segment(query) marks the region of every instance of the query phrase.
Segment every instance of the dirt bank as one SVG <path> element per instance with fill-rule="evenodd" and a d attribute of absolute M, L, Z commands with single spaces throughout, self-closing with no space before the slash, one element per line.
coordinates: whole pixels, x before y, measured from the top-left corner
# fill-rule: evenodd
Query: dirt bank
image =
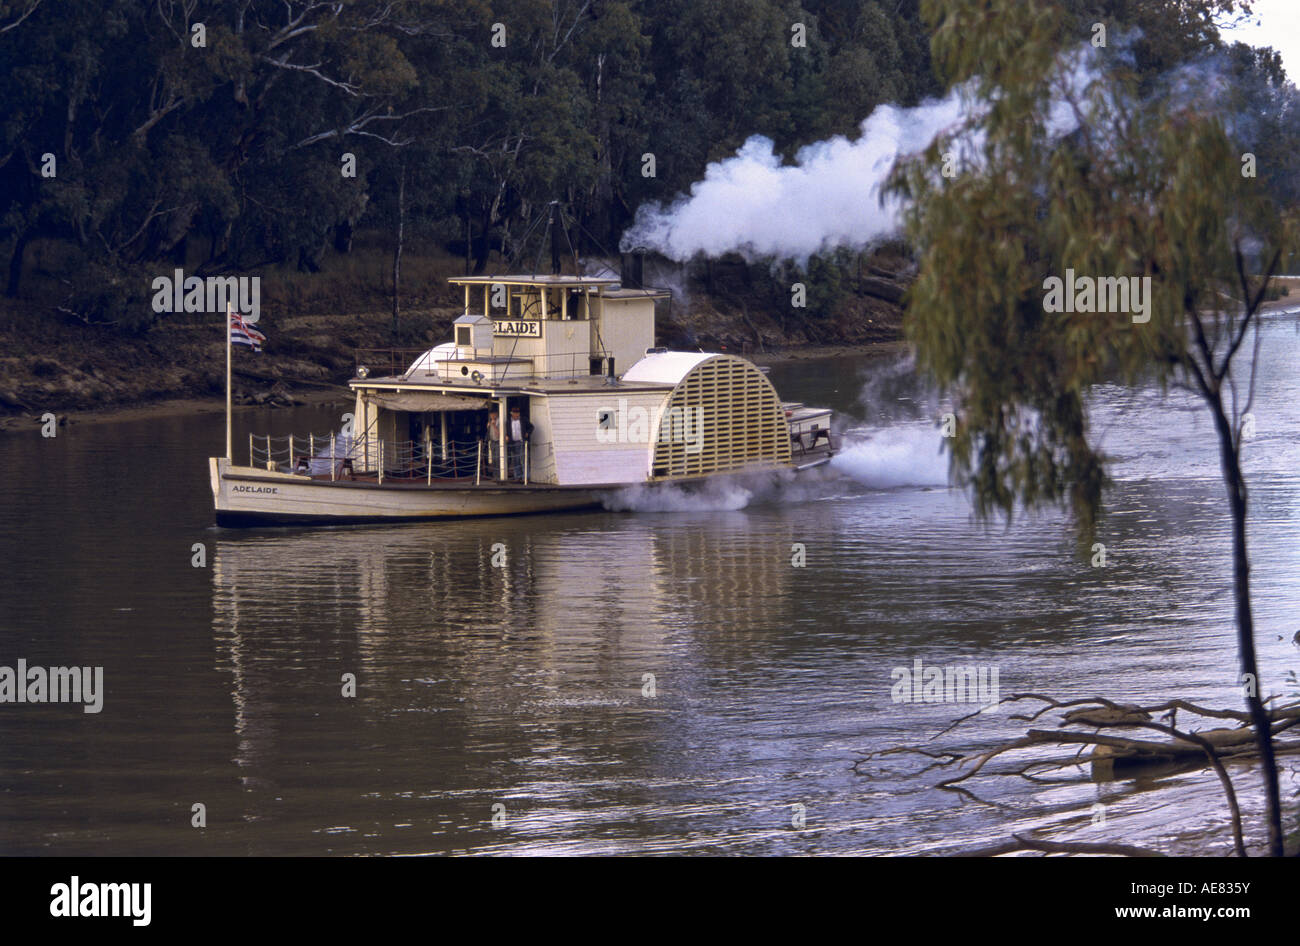
<path fill-rule="evenodd" d="M 77 423 L 224 410 L 225 347 L 220 323 L 160 325 L 143 338 L 122 338 L 110 329 L 48 324 L 18 327 L 11 322 L 0 335 L 0 431 L 36 427 L 44 413 L 54 413 L 62 422 Z M 233 400 L 237 406 L 275 407 L 346 400 L 346 381 L 354 375 L 356 349 L 425 349 L 448 339 L 456 308 L 407 314 L 407 328 L 393 345 L 390 313 L 291 316 L 267 310 L 259 324 L 269 339 L 261 354 L 237 346 L 233 353 Z M 661 343 L 681 345 L 686 334 L 692 347 L 741 353 L 759 363 L 877 349 L 899 344 L 896 327 L 882 340 L 814 344 L 801 334 L 787 335 L 770 318 L 752 317 L 749 323 L 766 331 L 756 336 L 728 321 L 726 315 L 711 307 L 696 314 L 679 305 L 661 335 Z"/>
<path fill-rule="evenodd" d="M 169 314 L 138 335 L 125 334 L 119 326 L 86 325 L 57 312 L 39 293 L 26 300 L 0 300 L 0 430 L 34 426 L 47 411 L 72 422 L 164 412 L 218 410 L 224 407 L 225 363 L 224 318 L 200 314 Z M 336 261 L 332 270 L 318 274 L 272 273 L 263 278 L 260 328 L 268 338 L 262 353 L 236 346 L 233 359 L 233 399 L 237 405 L 280 406 L 345 399 L 345 382 L 354 375 L 357 349 L 424 350 L 451 337 L 451 323 L 461 312 L 461 294 L 446 279 L 461 271 L 462 261 L 436 253 L 410 260 L 396 332 L 391 311 L 391 281 L 384 288 L 383 258 L 358 254 Z M 861 257 L 855 270 L 843 269 L 831 292 L 822 284 L 809 284 L 807 305 L 793 305 L 789 280 L 738 259 L 679 266 L 664 262 L 645 271 L 646 284 L 671 287 L 673 299 L 658 306 L 656 343 L 675 348 L 733 352 L 760 362 L 866 350 L 901 339 L 901 298 L 906 286 L 907 260 L 897 253 L 878 251 Z M 402 354 L 392 360 L 405 365 L 414 357 Z"/>

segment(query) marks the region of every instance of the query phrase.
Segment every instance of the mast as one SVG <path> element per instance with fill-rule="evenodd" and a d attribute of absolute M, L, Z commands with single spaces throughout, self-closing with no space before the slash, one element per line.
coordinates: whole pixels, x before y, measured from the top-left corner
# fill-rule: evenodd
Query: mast
<path fill-rule="evenodd" d="M 226 377 L 226 458 L 228 462 L 232 462 L 232 431 L 231 358 L 231 304 L 228 300 L 225 316 Z"/>
<path fill-rule="evenodd" d="M 558 201 L 551 201 L 551 218 L 549 227 L 551 248 L 551 275 L 560 275 L 562 270 L 561 255 L 561 245 L 560 240 L 562 229 L 562 220 Z"/>

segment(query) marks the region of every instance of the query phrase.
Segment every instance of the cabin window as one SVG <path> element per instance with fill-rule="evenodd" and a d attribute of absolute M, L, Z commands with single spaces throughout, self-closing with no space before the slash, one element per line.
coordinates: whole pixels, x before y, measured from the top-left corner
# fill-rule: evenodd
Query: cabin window
<path fill-rule="evenodd" d="M 462 347 L 472 347 L 472 330 L 470 325 L 460 325 L 456 327 L 456 345 Z"/>
<path fill-rule="evenodd" d="M 572 291 L 568 293 L 567 306 L 567 316 L 568 320 L 583 320 L 587 317 L 583 307 L 584 293 L 580 291 Z"/>
<path fill-rule="evenodd" d="M 512 305 L 509 311 L 511 316 L 516 319 L 540 318 L 540 297 L 536 294 L 519 291 L 511 296 Z"/>
<path fill-rule="evenodd" d="M 595 376 L 601 375 L 603 372 L 603 358 L 596 357 L 590 359 L 590 375 Z"/>

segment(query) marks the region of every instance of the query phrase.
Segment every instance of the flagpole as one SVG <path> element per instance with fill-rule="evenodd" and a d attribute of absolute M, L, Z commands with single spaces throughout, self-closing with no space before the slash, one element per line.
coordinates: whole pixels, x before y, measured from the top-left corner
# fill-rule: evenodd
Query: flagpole
<path fill-rule="evenodd" d="M 226 458 L 228 462 L 232 462 L 232 423 L 231 419 L 232 407 L 231 380 L 231 304 L 227 301 L 225 330 L 226 352 Z"/>

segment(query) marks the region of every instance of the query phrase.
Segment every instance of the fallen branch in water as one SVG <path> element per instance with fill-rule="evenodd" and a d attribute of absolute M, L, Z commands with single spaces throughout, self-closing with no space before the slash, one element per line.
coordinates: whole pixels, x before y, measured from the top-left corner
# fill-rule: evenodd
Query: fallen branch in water
<path fill-rule="evenodd" d="M 1164 853 L 1150 849 L 1128 845 L 1078 842 L 1054 842 L 1012 834 L 1013 840 L 989 847 L 961 853 L 957 856 L 974 857 L 983 857 L 994 856 L 1026 850 L 1050 853 L 1125 856 L 1130 857 L 1167 857 Z"/>
<path fill-rule="evenodd" d="M 1231 816 L 1235 854 L 1246 857 L 1239 802 L 1222 760 L 1243 760 L 1259 755 L 1249 713 L 1204 707 L 1184 700 L 1172 700 L 1148 706 L 1118 703 L 1099 697 L 1061 701 L 1041 694 L 1023 693 L 1007 696 L 992 706 L 1036 700 L 1044 705 L 1025 715 L 1012 715 L 1010 719 L 1033 723 L 1054 712 L 1060 714 L 1056 730 L 1032 728 L 1015 740 L 985 749 L 966 752 L 932 750 L 916 746 L 899 746 L 869 754 L 852 765 L 854 773 L 872 776 L 860 768 L 889 756 L 915 754 L 931 761 L 915 774 L 954 768 L 965 771 L 936 783 L 936 788 L 955 791 L 988 804 L 963 786 L 997 758 L 1013 752 L 1052 745 L 1079 747 L 1068 760 L 1036 758 L 1023 765 L 986 774 L 1017 776 L 1033 782 L 1047 782 L 1041 772 L 1078 767 L 1082 761 L 1090 762 L 1092 781 L 1114 781 L 1116 767 L 1135 772 L 1146 766 L 1165 764 L 1194 764 L 1200 759 L 1213 768 L 1220 782 Z M 1051 842 L 1012 835 L 1016 840 L 977 852 L 990 855 L 1032 849 L 1048 853 L 1123 854 L 1127 856 L 1154 856 L 1158 853 L 1128 846 Z M 1300 724 L 1300 701 L 1267 711 L 1272 738 Z M 1231 720 L 1241 724 L 1237 727 L 1193 730 L 1176 726 L 1178 712 L 1203 720 Z M 1166 741 L 1103 733 L 1108 729 L 1146 729 L 1168 736 Z M 987 706 L 954 721 L 931 738 L 938 738 L 991 708 Z M 1274 742 L 1274 754 L 1300 752 L 1300 740 Z"/>

